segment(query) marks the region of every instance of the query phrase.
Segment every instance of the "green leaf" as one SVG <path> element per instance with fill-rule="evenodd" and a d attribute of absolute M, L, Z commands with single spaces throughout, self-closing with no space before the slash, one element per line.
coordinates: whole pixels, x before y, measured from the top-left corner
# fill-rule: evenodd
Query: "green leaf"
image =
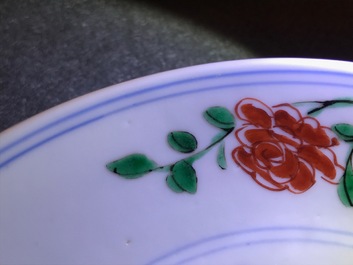
<path fill-rule="evenodd" d="M 173 175 L 168 175 L 166 179 L 167 184 L 170 189 L 177 193 L 180 193 L 185 191 L 175 182 Z"/>
<path fill-rule="evenodd" d="M 221 142 L 219 141 L 223 140 L 228 133 L 228 131 L 225 131 L 223 130 L 221 131 L 216 135 L 212 138 L 212 143 Z"/>
<path fill-rule="evenodd" d="M 352 157 L 352 152 L 350 156 L 349 156 L 347 165 L 344 174 L 339 183 L 338 188 L 338 194 L 342 202 L 345 206 L 353 207 L 353 178 Z"/>
<path fill-rule="evenodd" d="M 177 185 L 183 190 L 192 194 L 196 193 L 197 189 L 197 180 L 196 173 L 193 167 L 188 163 L 184 160 L 182 160 L 173 165 L 173 166 L 171 170 L 172 172 L 173 178 Z"/>
<path fill-rule="evenodd" d="M 214 106 L 216 107 L 211 107 L 206 110 L 203 114 L 204 117 L 209 123 L 218 128 L 226 130 L 234 128 L 235 124 L 234 119 L 234 117 L 226 108 L 218 106 Z"/>
<path fill-rule="evenodd" d="M 342 123 L 340 124 L 336 124 L 332 126 L 332 129 L 336 134 L 339 138 L 347 142 L 352 142 L 353 140 L 353 126 L 349 124 L 346 124 Z"/>
<path fill-rule="evenodd" d="M 123 177 L 128 179 L 132 179 L 140 177 L 152 171 L 157 167 L 156 163 L 145 156 L 145 155 L 136 153 L 138 154 L 135 154 L 129 155 L 121 159 L 112 162 L 106 165 L 107 169 Z"/>
<path fill-rule="evenodd" d="M 219 147 L 217 157 L 217 162 L 220 168 L 224 170 L 225 169 L 227 168 L 227 164 L 225 156 L 225 146 L 224 142 L 222 142 Z"/>
<path fill-rule="evenodd" d="M 184 153 L 190 153 L 194 151 L 197 147 L 197 141 L 195 137 L 190 133 L 183 131 L 175 131 L 168 134 L 167 139 L 170 146 L 175 150 Z"/>

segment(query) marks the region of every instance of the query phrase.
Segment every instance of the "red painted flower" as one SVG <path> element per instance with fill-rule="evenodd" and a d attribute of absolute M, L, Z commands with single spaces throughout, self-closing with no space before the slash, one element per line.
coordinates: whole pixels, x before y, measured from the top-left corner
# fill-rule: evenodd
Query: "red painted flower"
<path fill-rule="evenodd" d="M 270 190 L 278 191 L 287 189 L 294 193 L 301 193 L 309 189 L 315 182 L 315 175 L 316 171 L 321 172 L 322 178 L 334 184 L 341 175 L 337 174 L 337 169 L 341 170 L 345 169 L 337 163 L 335 154 L 331 149 L 331 147 L 339 144 L 335 137 L 330 136 L 332 133 L 330 129 L 322 126 L 317 120 L 311 117 L 303 117 L 297 109 L 288 104 L 283 104 L 275 106 L 271 108 L 259 100 L 251 98 L 245 98 L 238 103 L 235 107 L 235 111 L 239 119 L 243 121 L 243 126 L 236 131 L 235 135 L 240 145 L 233 150 L 232 155 L 235 162 L 260 185 Z"/>

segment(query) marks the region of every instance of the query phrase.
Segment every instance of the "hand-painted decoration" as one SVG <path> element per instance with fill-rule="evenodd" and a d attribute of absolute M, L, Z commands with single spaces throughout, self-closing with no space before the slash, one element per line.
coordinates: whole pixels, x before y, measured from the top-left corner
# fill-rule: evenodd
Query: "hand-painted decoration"
<path fill-rule="evenodd" d="M 110 163 L 106 166 L 109 170 L 127 179 L 136 178 L 140 177 L 153 171 L 162 171 L 167 172 L 166 182 L 169 188 L 175 192 L 181 192 L 196 193 L 197 189 L 197 177 L 193 164 L 202 157 L 214 147 L 218 145 L 218 150 L 217 161 L 220 168 L 225 169 L 227 167 L 224 150 L 224 144 L 223 140 L 233 131 L 235 125 L 233 115 L 226 109 L 222 107 L 211 107 L 205 111 L 203 115 L 206 120 L 215 127 L 219 128 L 220 132 L 213 138 L 211 144 L 202 150 L 196 152 L 198 143 L 196 137 L 190 133 L 185 131 L 173 131 L 168 134 L 167 139 L 169 146 L 176 151 L 187 154 L 185 158 L 171 164 L 160 166 L 143 154 L 132 154 L 123 158 Z"/>
<path fill-rule="evenodd" d="M 231 156 L 236 165 L 237 165 L 258 184 L 264 188 L 273 191 L 288 191 L 295 194 L 303 193 L 313 187 L 317 180 L 317 176 L 329 183 L 338 185 L 338 195 L 344 205 L 353 207 L 353 169 L 352 165 L 353 153 L 352 145 L 344 166 L 338 162 L 334 149 L 342 142 L 353 144 L 353 124 L 333 124 L 331 128 L 322 125 L 314 116 L 329 108 L 353 105 L 353 100 L 347 99 L 299 102 L 292 104 L 285 103 L 270 107 L 260 100 L 253 98 L 244 98 L 235 105 L 234 112 L 236 119 L 230 111 L 223 107 L 217 106 L 208 108 L 203 114 L 204 119 L 210 124 L 218 128 L 219 132 L 205 149 L 198 150 L 198 143 L 196 137 L 187 131 L 172 131 L 167 136 L 167 141 L 170 147 L 176 151 L 185 154 L 184 158 L 170 164 L 161 166 L 143 154 L 131 154 L 106 165 L 109 170 L 127 179 L 138 178 L 155 171 L 165 172 L 167 186 L 176 193 L 187 192 L 193 194 L 197 192 L 197 173 L 193 165 L 213 148 L 218 147 L 216 161 L 221 170 L 227 169 L 224 139 L 230 135 L 234 136 L 239 144 L 231 151 Z M 305 116 L 294 106 L 308 104 L 315 106 Z"/>

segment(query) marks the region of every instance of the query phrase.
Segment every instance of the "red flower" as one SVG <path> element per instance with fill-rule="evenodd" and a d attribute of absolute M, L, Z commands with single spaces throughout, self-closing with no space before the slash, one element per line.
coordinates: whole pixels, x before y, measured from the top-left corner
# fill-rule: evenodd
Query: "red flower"
<path fill-rule="evenodd" d="M 307 190 L 315 184 L 315 172 L 319 170 L 322 174 L 322 178 L 334 184 L 339 176 L 335 169 L 345 169 L 337 163 L 335 153 L 329 148 L 339 144 L 337 138 L 328 136 L 332 133 L 330 129 L 322 126 L 317 120 L 311 117 L 302 117 L 299 111 L 289 104 L 283 104 L 271 107 L 272 109 L 259 100 L 251 98 L 245 98 L 238 103 L 235 107 L 235 111 L 239 119 L 244 122 L 243 126 L 236 131 L 235 135 L 240 145 L 233 150 L 232 155 L 235 162 L 260 185 L 270 190 L 278 191 L 287 189 L 294 193 L 301 193 Z"/>

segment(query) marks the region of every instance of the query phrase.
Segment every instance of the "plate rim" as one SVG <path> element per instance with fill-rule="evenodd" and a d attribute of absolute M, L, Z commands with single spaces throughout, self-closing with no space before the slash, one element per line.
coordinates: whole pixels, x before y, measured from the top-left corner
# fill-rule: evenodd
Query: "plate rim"
<path fill-rule="evenodd" d="M 311 71 L 319 73 L 325 73 L 353 77 L 353 62 L 325 59 L 295 58 L 262 58 L 260 59 L 247 59 L 216 62 L 186 67 L 157 73 L 134 79 L 100 89 L 86 94 L 62 103 L 56 106 L 35 115 L 9 128 L 0 133 L 0 137 L 2 140 L 0 144 L 0 155 L 22 142 L 29 140 L 35 135 L 53 127 L 62 122 L 67 118 L 74 117 L 87 110 L 109 102 L 108 98 L 112 96 L 116 97 L 140 92 L 150 86 L 166 86 L 175 83 L 188 82 L 209 77 L 220 78 L 230 73 L 236 73 L 237 69 L 240 73 L 249 72 L 257 72 L 260 68 L 264 72 L 265 69 L 278 72 L 287 70 L 307 72 Z M 10 161 L 0 162 L 0 170 L 18 157 Z M 25 155 L 21 153 L 19 156 Z"/>

